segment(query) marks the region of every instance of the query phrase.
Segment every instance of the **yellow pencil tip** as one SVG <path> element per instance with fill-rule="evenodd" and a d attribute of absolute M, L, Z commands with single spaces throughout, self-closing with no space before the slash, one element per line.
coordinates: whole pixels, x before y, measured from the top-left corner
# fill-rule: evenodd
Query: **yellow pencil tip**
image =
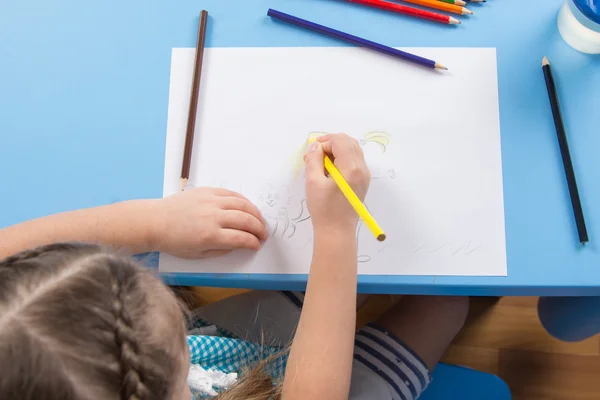
<path fill-rule="evenodd" d="M 385 241 L 386 237 L 387 236 L 383 233 L 377 236 L 377 240 L 381 242 Z"/>

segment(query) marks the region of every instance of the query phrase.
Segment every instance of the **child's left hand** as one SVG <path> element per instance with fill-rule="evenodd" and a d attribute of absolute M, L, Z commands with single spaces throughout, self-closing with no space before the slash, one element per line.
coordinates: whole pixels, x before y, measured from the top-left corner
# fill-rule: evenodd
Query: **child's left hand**
<path fill-rule="evenodd" d="M 152 242 L 153 249 L 164 252 L 183 258 L 203 258 L 223 255 L 235 249 L 243 248 L 257 250 L 261 247 L 260 241 L 268 238 L 267 229 L 258 208 L 242 195 L 225 189 L 215 188 L 194 188 L 156 201 L 154 208 Z"/>

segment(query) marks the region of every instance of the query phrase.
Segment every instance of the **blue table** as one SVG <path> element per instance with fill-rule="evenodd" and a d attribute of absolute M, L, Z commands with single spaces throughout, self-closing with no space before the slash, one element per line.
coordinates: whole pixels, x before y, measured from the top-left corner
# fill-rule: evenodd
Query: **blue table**
<path fill-rule="evenodd" d="M 171 47 L 194 47 L 200 8 L 210 10 L 207 46 L 340 46 L 344 43 L 269 20 L 265 14 L 270 7 L 394 46 L 442 46 L 497 47 L 498 61 L 508 265 L 508 277 L 360 277 L 360 290 L 366 292 L 477 295 L 520 295 L 581 296 L 600 295 L 600 211 L 600 130 L 597 122 L 600 109 L 600 58 L 578 54 L 561 40 L 555 23 L 561 0 L 531 1 L 491 0 L 483 4 L 469 4 L 475 15 L 463 18 L 461 26 L 445 26 L 334 0 L 139 0 L 94 2 L 75 0 L 20 0 L 0 3 L 0 227 L 59 211 L 94 206 L 134 198 L 161 197 L 162 190 Z M 559 89 L 591 241 L 584 249 L 579 245 L 540 64 L 545 54 L 551 59 Z M 192 276 L 166 276 L 169 282 L 182 284 L 299 289 L 304 287 L 306 276 L 216 275 Z M 468 115 L 470 105 L 464 104 L 461 110 Z"/>

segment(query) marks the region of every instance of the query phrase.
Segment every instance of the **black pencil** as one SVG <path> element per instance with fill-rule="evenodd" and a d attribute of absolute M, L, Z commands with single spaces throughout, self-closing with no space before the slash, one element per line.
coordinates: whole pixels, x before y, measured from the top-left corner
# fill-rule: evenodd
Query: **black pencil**
<path fill-rule="evenodd" d="M 184 190 L 189 178 L 191 163 L 194 137 L 200 85 L 204 49 L 205 45 L 206 32 L 208 12 L 203 9 L 200 14 L 199 23 L 194 69 L 193 81 L 191 91 L 185 142 L 181 176 L 180 179 L 182 192 Z"/>
<path fill-rule="evenodd" d="M 571 201 L 574 214 L 580 242 L 584 244 L 588 242 L 588 236 L 583 213 L 572 162 L 569 150 L 566 134 L 558 101 L 554 80 L 548 59 L 544 57 L 542 62 L 542 66 L 553 116 L 566 177 Z"/>

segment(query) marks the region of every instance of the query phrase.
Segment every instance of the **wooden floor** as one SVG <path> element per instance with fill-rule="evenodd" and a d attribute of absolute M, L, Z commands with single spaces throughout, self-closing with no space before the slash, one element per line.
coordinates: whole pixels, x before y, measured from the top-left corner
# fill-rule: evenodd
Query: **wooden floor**
<path fill-rule="evenodd" d="M 507 382 L 516 400 L 596 400 L 600 399 L 600 338 L 597 336 L 579 343 L 566 343 L 557 340 L 548 335 L 541 325 L 537 316 L 537 297 L 505 297 L 494 303 L 493 299 L 481 298 L 472 298 L 470 315 L 467 324 L 446 353 L 444 361 L 452 364 L 463 365 L 498 375 Z"/>
<path fill-rule="evenodd" d="M 470 314 L 465 327 L 445 354 L 443 361 L 451 364 L 467 366 L 498 375 L 510 386 L 514 400 L 600 400 L 600 335 L 579 343 L 566 343 L 557 340 L 548 335 L 541 325 L 537 316 L 537 297 L 505 297 L 498 300 L 487 298 L 472 298 Z M 391 303 L 389 296 L 373 296 L 359 314 L 358 319 L 359 324 L 363 324 L 381 314 Z M 217 289 L 197 288 L 194 294 L 200 306 L 243 291 L 236 291 Z"/>

